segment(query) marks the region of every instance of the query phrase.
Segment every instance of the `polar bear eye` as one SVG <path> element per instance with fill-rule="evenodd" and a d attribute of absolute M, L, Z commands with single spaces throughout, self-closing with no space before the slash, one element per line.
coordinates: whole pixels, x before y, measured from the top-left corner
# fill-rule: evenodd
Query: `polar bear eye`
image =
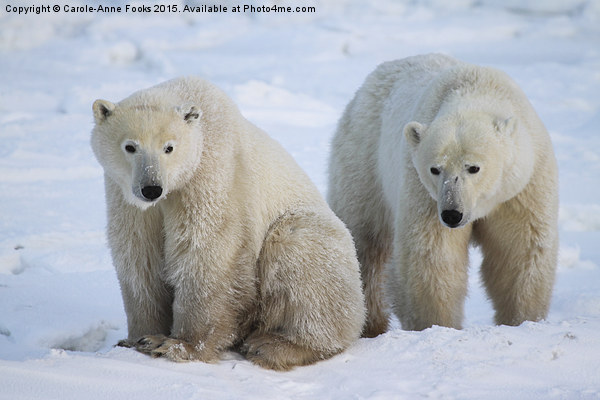
<path fill-rule="evenodd" d="M 172 145 L 167 145 L 166 147 L 165 145 L 164 152 L 167 154 L 171 153 L 174 149 Z"/>
<path fill-rule="evenodd" d="M 126 152 L 131 153 L 135 153 L 136 151 L 135 145 L 129 144 L 124 147 Z"/>
<path fill-rule="evenodd" d="M 471 166 L 468 168 L 468 172 L 471 174 L 475 174 L 479 172 L 480 171 L 480 167 L 476 166 Z"/>
<path fill-rule="evenodd" d="M 440 169 L 435 167 L 431 167 L 430 170 L 431 174 L 435 175 L 439 175 L 441 173 Z"/>

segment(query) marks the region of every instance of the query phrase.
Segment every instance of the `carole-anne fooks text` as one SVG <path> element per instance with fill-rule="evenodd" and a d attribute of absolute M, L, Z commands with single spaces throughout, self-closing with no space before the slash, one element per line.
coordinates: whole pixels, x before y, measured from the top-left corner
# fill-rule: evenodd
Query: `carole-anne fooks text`
<path fill-rule="evenodd" d="M 295 7 L 290 6 L 262 5 L 243 5 L 225 6 L 217 4 L 196 6 L 172 4 L 154 4 L 148 5 L 137 3 L 133 5 L 128 4 L 121 6 L 91 5 L 49 5 L 14 6 L 9 4 L 5 6 L 5 12 L 22 15 L 32 14 L 61 13 L 142 13 L 254 13 L 316 13 L 316 7 L 309 6 Z"/>

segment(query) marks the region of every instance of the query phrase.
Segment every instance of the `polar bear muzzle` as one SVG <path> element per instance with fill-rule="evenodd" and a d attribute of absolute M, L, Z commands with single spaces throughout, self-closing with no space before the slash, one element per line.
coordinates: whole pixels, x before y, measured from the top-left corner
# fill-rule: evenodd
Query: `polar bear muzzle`
<path fill-rule="evenodd" d="M 144 149 L 140 147 L 140 151 L 136 153 L 136 157 L 134 160 L 132 190 L 134 195 L 140 200 L 144 202 L 152 202 L 156 201 L 166 194 L 165 185 L 161 172 L 160 162 L 157 156 L 149 153 Z"/>

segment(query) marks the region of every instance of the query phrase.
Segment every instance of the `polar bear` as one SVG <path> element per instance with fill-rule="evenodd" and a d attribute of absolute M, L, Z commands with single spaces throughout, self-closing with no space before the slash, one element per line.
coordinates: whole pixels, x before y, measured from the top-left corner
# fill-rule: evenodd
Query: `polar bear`
<path fill-rule="evenodd" d="M 345 349 L 360 336 L 366 313 L 361 287 L 359 266 L 352 238 L 345 226 L 333 213 L 314 185 L 286 151 L 266 134 L 242 117 L 234 103 L 218 88 L 204 80 L 192 77 L 175 79 L 135 93 L 116 104 L 103 100 L 94 101 L 93 108 L 95 123 L 91 138 L 93 152 L 104 170 L 108 218 L 108 240 L 121 288 L 128 324 L 128 338 L 120 343 L 155 357 L 162 356 L 174 361 L 197 360 L 214 363 L 225 349 L 237 349 L 253 362 L 268 369 L 285 370 L 325 359 Z"/>
<path fill-rule="evenodd" d="M 357 247 L 368 311 L 363 336 L 376 336 L 388 329 L 388 309 L 382 289 L 405 330 L 421 330 L 434 325 L 461 328 L 467 285 L 468 243 L 480 245 L 484 258 L 481 267 L 482 280 L 495 309 L 496 324 L 518 325 L 525 320 L 539 321 L 547 316 L 557 263 L 557 213 L 558 207 L 557 166 L 548 133 L 524 94 L 508 76 L 498 70 L 468 64 L 443 55 L 432 54 L 407 58 L 382 64 L 370 74 L 344 112 L 333 140 L 329 169 L 328 201 L 333 210 L 351 230 Z"/>

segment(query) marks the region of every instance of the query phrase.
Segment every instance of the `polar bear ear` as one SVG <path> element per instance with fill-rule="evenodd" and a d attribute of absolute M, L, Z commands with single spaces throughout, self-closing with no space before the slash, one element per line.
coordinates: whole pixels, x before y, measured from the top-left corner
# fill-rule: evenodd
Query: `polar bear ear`
<path fill-rule="evenodd" d="M 511 116 L 506 118 L 498 117 L 494 122 L 494 126 L 497 132 L 506 135 L 510 136 L 515 132 L 517 124 L 517 119 Z"/>
<path fill-rule="evenodd" d="M 194 122 L 199 119 L 202 114 L 202 113 L 196 106 L 192 105 L 183 105 L 179 107 L 177 107 L 177 111 L 188 124 L 190 124 Z"/>
<path fill-rule="evenodd" d="M 113 112 L 115 108 L 114 104 L 106 100 L 99 99 L 94 102 L 92 107 L 94 116 L 96 123 L 100 123 L 106 120 Z"/>
<path fill-rule="evenodd" d="M 413 121 L 405 125 L 403 132 L 408 142 L 413 146 L 417 146 L 420 142 L 423 134 L 425 130 L 425 126 L 415 121 Z"/>

